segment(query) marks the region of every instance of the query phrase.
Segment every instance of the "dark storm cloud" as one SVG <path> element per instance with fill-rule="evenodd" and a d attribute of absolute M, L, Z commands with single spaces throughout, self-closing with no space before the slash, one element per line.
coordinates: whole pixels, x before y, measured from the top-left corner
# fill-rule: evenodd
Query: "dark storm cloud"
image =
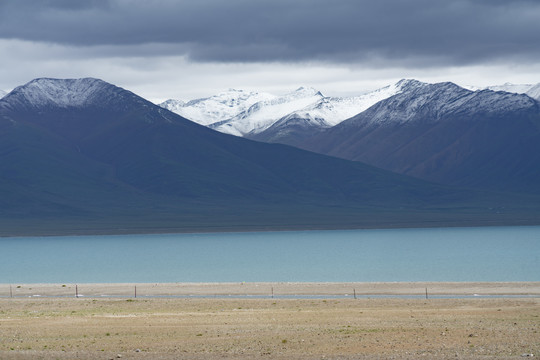
<path fill-rule="evenodd" d="M 540 1 L 534 0 L 332 0 L 226 0 L 168 1 L 102 0 L 86 1 L 54 0 L 2 0 L 0 4 L 0 38 L 53 43 L 80 47 L 91 46 L 98 51 L 113 51 L 115 46 L 129 48 L 140 56 L 165 55 L 186 55 L 195 60 L 210 61 L 295 61 L 316 60 L 336 62 L 376 61 L 380 62 L 425 63 L 453 65 L 471 64 L 509 59 L 536 62 L 540 52 Z"/>

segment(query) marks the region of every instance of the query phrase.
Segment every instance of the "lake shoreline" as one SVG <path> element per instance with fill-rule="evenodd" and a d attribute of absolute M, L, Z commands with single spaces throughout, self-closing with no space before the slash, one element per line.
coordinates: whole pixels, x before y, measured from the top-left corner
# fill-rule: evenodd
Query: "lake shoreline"
<path fill-rule="evenodd" d="M 48 230 L 42 229 L 33 230 L 30 226 L 23 230 L 10 230 L 4 227 L 0 233 L 0 238 L 45 237 L 89 236 L 150 235 L 197 234 L 238 233 L 306 232 L 313 231 L 350 231 L 367 230 L 436 229 L 475 228 L 480 227 L 485 228 L 508 227 L 531 227 L 540 226 L 540 220 L 530 221 L 514 221 L 503 222 L 478 221 L 466 222 L 420 222 L 388 224 L 373 224 L 371 225 L 363 224 L 356 226 L 352 225 L 348 226 L 339 225 L 333 226 L 290 226 L 286 227 L 274 226 L 240 226 L 206 227 L 194 227 L 188 228 L 184 227 L 144 228 L 137 229 L 131 228 L 101 228 Z"/>
<path fill-rule="evenodd" d="M 0 284 L 0 297 L 77 297 L 178 297 L 232 297 L 257 296 L 261 297 L 298 296 L 344 296 L 351 297 L 356 296 L 418 296 L 437 296 L 540 296 L 540 282 L 246 282 L 216 282 L 214 283 L 90 283 L 68 284 L 52 283 L 30 284 Z"/>

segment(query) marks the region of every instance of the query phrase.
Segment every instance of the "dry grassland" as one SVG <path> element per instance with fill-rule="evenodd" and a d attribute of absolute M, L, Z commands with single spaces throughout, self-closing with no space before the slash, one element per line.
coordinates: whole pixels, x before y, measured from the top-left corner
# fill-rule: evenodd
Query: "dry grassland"
<path fill-rule="evenodd" d="M 286 299 L 146 299 L 0 298 L 0 359 L 271 359 L 429 359 L 433 358 L 446 359 L 516 359 L 528 354 L 540 355 L 540 299 L 432 299 L 428 300 L 388 299 L 330 299 L 324 300 Z"/>

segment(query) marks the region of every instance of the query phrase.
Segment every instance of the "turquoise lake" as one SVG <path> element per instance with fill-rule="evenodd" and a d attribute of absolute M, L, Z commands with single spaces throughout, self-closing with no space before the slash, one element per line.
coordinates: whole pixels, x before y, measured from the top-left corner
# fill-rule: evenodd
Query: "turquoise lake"
<path fill-rule="evenodd" d="M 36 237 L 0 238 L 0 283 L 189 282 L 349 282 L 460 281 L 540 281 L 540 227 L 485 227 L 481 228 L 460 228 L 318 231 L 145 235 Z"/>

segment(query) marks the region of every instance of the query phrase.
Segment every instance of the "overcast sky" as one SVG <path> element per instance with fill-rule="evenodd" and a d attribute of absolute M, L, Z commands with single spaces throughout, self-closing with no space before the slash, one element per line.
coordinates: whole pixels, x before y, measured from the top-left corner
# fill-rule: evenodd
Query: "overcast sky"
<path fill-rule="evenodd" d="M 352 95 L 382 87 L 403 78 L 415 78 L 426 82 L 451 81 L 461 84 L 483 86 L 506 83 L 540 83 L 540 1 L 534 0 L 178 0 L 0 0 L 0 89 L 8 90 L 38 77 L 74 78 L 96 77 L 125 88 L 154 101 L 176 98 L 185 100 L 209 95 L 231 88 L 283 93 L 301 86 L 313 86 L 327 95 Z"/>

